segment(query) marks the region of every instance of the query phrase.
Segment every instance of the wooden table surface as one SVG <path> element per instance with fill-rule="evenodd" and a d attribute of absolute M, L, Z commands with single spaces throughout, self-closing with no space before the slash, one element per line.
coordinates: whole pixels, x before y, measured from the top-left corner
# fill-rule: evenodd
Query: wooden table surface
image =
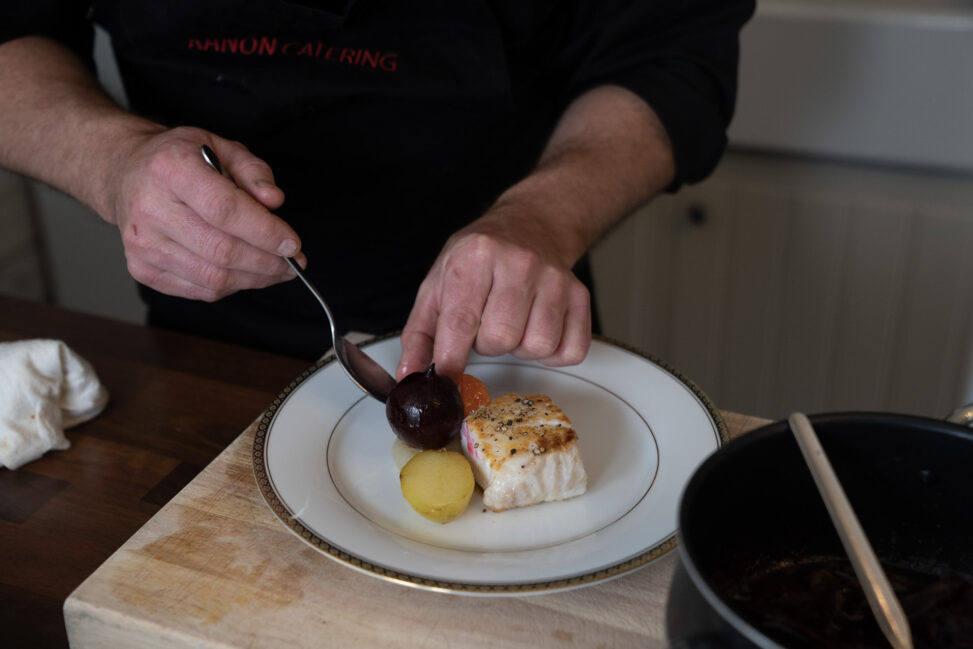
<path fill-rule="evenodd" d="M 291 379 L 309 367 L 306 361 L 264 353 L 146 327 L 137 326 L 0 296 L 0 342 L 32 338 L 58 338 L 91 362 L 112 397 L 106 410 L 92 421 L 67 431 L 72 447 L 65 451 L 53 452 L 13 472 L 0 467 L 0 647 L 61 648 L 68 646 L 62 608 L 69 594 L 240 434 Z"/>

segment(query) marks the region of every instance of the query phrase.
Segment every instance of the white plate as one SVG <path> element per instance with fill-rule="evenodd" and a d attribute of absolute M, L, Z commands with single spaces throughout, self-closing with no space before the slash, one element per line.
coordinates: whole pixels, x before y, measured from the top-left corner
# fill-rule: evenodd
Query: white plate
<path fill-rule="evenodd" d="M 371 575 L 426 589 L 478 595 L 510 595 L 548 592 L 588 585 L 638 569 L 674 548 L 678 502 L 682 489 L 697 466 L 726 440 L 726 429 L 716 409 L 692 382 L 645 355 L 603 339 L 594 340 L 587 359 L 578 367 L 552 368 L 511 358 L 471 357 L 467 371 L 482 380 L 494 397 L 510 392 L 548 394 L 567 413 L 579 435 L 581 453 L 589 479 L 587 493 L 571 500 L 496 513 L 484 509 L 478 489 L 465 513 L 447 525 L 428 521 L 414 512 L 401 495 L 392 449 L 395 438 L 385 418 L 384 404 L 362 394 L 336 363 L 326 362 L 309 369 L 278 396 L 259 423 L 253 447 L 254 470 L 260 490 L 275 515 L 299 537 L 328 556 Z M 365 345 L 369 354 L 392 373 L 402 350 L 396 336 Z"/>

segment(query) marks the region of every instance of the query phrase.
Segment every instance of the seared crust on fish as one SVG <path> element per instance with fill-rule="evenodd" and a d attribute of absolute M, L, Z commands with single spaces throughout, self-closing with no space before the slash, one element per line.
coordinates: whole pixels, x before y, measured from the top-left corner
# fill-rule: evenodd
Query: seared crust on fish
<path fill-rule="evenodd" d="M 485 505 L 495 511 L 570 498 L 586 492 L 587 478 L 578 447 L 578 436 L 567 417 L 548 395 L 536 394 L 523 396 L 511 393 L 489 402 L 466 418 L 461 432 L 464 452 L 471 461 L 477 483 L 483 488 Z"/>

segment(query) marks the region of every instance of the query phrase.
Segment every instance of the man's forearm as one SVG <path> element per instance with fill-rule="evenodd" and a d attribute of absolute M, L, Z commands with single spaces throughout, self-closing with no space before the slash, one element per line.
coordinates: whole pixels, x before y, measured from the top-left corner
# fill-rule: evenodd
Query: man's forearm
<path fill-rule="evenodd" d="M 93 75 L 71 51 L 54 41 L 39 37 L 24 37 L 0 45 L 0 105 L 0 165 L 41 180 L 81 200 L 97 211 L 103 218 L 110 219 L 112 213 L 107 183 L 133 135 L 158 132 L 160 127 L 121 109 L 102 91 Z"/>
<path fill-rule="evenodd" d="M 536 168 L 531 174 L 504 193 L 495 204 L 494 211 L 519 213 L 556 240 L 559 258 L 565 267 L 571 267 L 614 223 L 663 190 L 675 175 L 675 166 L 671 145 L 661 122 L 649 106 L 638 96 L 620 87 L 604 86 L 592 90 L 575 100 L 565 112 L 554 131 Z M 536 205 L 538 209 L 522 210 L 523 205 Z"/>

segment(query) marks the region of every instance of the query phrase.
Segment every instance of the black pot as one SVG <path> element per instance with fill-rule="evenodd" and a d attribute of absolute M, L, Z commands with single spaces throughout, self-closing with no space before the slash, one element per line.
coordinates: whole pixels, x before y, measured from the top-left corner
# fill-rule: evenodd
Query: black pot
<path fill-rule="evenodd" d="M 697 469 L 684 490 L 679 509 L 680 547 L 667 608 L 667 633 L 671 647 L 853 647 L 886 646 L 850 569 L 836 602 L 834 589 L 824 597 L 809 584 L 822 584 L 840 576 L 843 566 L 833 562 L 846 555 L 787 422 L 782 420 L 740 437 L 712 455 Z M 871 413 L 839 413 L 810 417 L 817 434 L 879 558 L 888 570 L 903 570 L 929 580 L 921 584 L 891 579 L 900 599 L 912 597 L 932 608 L 917 619 L 904 601 L 917 648 L 935 646 L 973 647 L 973 489 L 973 431 L 960 425 L 918 417 Z M 959 597 L 961 604 L 930 601 L 940 596 Z M 944 582 L 958 590 L 951 595 L 936 591 Z M 949 606 L 968 606 L 956 620 Z M 836 637 L 827 624 L 845 627 Z M 945 631 L 936 624 L 954 625 Z"/>

